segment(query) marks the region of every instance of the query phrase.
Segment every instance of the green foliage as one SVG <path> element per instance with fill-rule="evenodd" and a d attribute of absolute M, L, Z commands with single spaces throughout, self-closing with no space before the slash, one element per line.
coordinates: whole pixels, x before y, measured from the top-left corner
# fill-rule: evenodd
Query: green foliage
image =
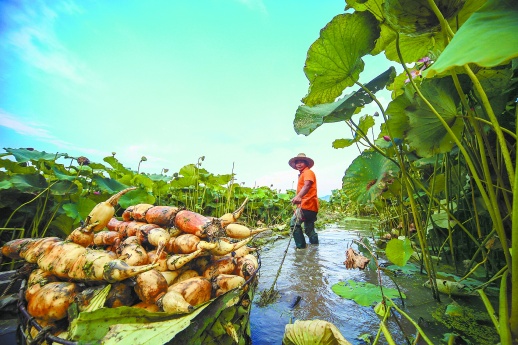
<path fill-rule="evenodd" d="M 397 165 L 392 161 L 377 152 L 365 151 L 354 160 L 347 170 L 343 179 L 343 188 L 352 200 L 361 204 L 374 202 L 378 197 L 388 189 L 388 185 L 392 183 L 399 169 Z"/>
<path fill-rule="evenodd" d="M 371 103 L 373 99 L 365 89 L 362 88 L 350 94 L 335 102 L 331 103 L 319 104 L 315 106 L 301 105 L 297 110 L 294 122 L 294 128 L 297 134 L 303 134 L 307 136 L 324 123 L 330 123 L 351 120 L 352 116 L 360 109 L 367 104 Z M 395 69 L 392 67 L 364 86 L 369 92 L 374 93 L 384 88 L 393 81 L 395 74 Z M 366 130 L 371 127 L 369 126 L 363 130 L 363 136 L 365 136 Z"/>
<path fill-rule="evenodd" d="M 400 239 L 391 239 L 387 244 L 385 251 L 388 259 L 393 263 L 401 267 L 405 266 L 414 251 L 412 250 L 410 239 L 406 238 L 402 240 Z"/>
<path fill-rule="evenodd" d="M 451 151 L 455 143 L 440 121 L 428 107 L 421 98 L 414 98 L 412 86 L 408 83 L 404 93 L 393 101 L 394 105 L 387 110 L 388 119 L 387 124 L 391 130 L 405 138 L 410 150 L 414 150 L 421 157 L 430 157 L 437 154 Z M 464 122 L 458 111 L 459 98 L 451 78 L 441 78 L 443 79 L 424 80 L 420 86 L 425 98 L 430 101 L 434 109 L 438 111 L 442 118 L 448 125 L 455 135 L 460 136 L 463 130 Z"/>
<path fill-rule="evenodd" d="M 469 339 L 472 339 L 477 344 L 490 345 L 499 343 L 498 335 L 492 327 L 490 319 L 488 315 L 468 306 L 464 305 L 461 310 L 456 312 L 462 315 L 451 315 L 448 311 L 448 307 L 451 305 L 444 305 L 444 304 L 437 307 L 435 311 L 431 314 L 436 321 L 450 329 L 458 330 L 458 333 L 462 334 Z"/>
<path fill-rule="evenodd" d="M 518 32 L 518 2 L 510 0 L 488 0 L 485 5 L 472 15 L 464 24 L 453 38 L 451 42 L 444 50 L 441 55 L 427 73 L 427 77 L 432 77 L 436 74 L 442 74 L 457 66 L 462 66 L 471 63 L 484 67 L 494 67 L 505 63 L 514 58 L 518 58 L 518 35 L 515 34 Z"/>
<path fill-rule="evenodd" d="M 12 239 L 13 234 L 9 229 L 25 229 L 25 232 L 18 232 L 13 236 L 40 237 L 50 234 L 63 237 L 71 233 L 86 217 L 96 204 L 107 199 L 117 192 L 130 186 L 137 186 L 136 190 L 129 192 L 120 198 L 116 216 L 121 216 L 123 210 L 129 206 L 141 203 L 186 207 L 203 215 L 216 217 L 236 209 L 247 196 L 250 200 L 241 219 L 253 227 L 259 220 L 267 226 L 284 222 L 291 214 L 291 197 L 287 194 L 281 194 L 267 187 L 262 187 L 253 189 L 233 183 L 233 174 L 215 175 L 201 168 L 201 158 L 197 164 L 188 164 L 172 175 L 139 173 L 124 167 L 113 155 L 103 159 L 108 165 L 91 162 L 85 157 L 74 158 L 64 154 L 51 154 L 30 149 L 5 149 L 6 153 L 0 156 L 1 177 L 0 188 L 0 217 L 3 221 L 0 240 L 5 241 Z"/>
<path fill-rule="evenodd" d="M 318 104 L 333 102 L 345 88 L 354 85 L 364 67 L 361 57 L 370 52 L 374 47 L 375 41 L 379 36 L 379 28 L 373 16 L 368 12 L 356 12 L 337 15 L 321 32 L 321 36 L 309 49 L 304 70 L 305 74 L 312 84 L 310 91 L 303 101 L 306 105 L 311 106 Z M 341 44 L 335 44 L 337 40 Z"/>
<path fill-rule="evenodd" d="M 511 249 L 518 247 L 518 213 L 513 210 L 518 203 L 516 170 L 518 75 L 518 2 L 510 0 L 347 0 L 346 13 L 337 15 L 320 33 L 319 37 L 308 50 L 305 72 L 309 82 L 308 93 L 295 113 L 294 128 L 297 133 L 308 135 L 324 123 L 345 122 L 354 136 L 349 139 L 336 139 L 332 144 L 336 149 L 355 145 L 359 150 L 365 148 L 346 170 L 341 192 L 334 192 L 329 204 L 356 210 L 370 204 L 380 218 L 380 228 L 385 238 L 404 234 L 420 252 L 420 261 L 431 282 L 432 294 L 437 300 L 439 293 L 435 271 L 436 262 L 442 258 L 452 264 L 464 282 L 482 268 L 490 282 L 499 281 L 502 271 L 518 265 L 518 256 L 511 257 Z M 506 344 L 518 341 L 518 273 L 513 269 L 510 276 L 512 292 L 506 297 L 504 284 L 500 291 L 501 306 L 510 306 L 499 313 L 500 341 Z M 360 74 L 366 69 L 364 56 L 382 54 L 390 61 L 402 67 L 404 71 L 374 86 L 374 80 L 364 85 L 359 82 Z M 409 242 L 391 240 L 387 248 L 388 259 L 399 265 L 404 265 L 412 253 Z M 373 128 L 370 114 L 363 114 L 364 106 L 372 101 L 378 105 L 382 123 L 378 138 L 368 138 L 366 131 Z M 383 89 L 392 91 L 391 99 L 385 104 L 375 96 Z M 367 97 L 357 100 L 355 92 L 344 97 L 355 84 Z"/>

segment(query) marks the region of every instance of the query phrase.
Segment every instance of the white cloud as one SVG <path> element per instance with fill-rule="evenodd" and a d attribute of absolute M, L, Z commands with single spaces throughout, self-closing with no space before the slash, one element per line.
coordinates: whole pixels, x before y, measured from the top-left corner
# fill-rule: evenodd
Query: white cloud
<path fill-rule="evenodd" d="M 250 9 L 253 10 L 257 10 L 262 13 L 267 14 L 267 10 L 265 5 L 262 0 L 235 0 L 239 3 L 244 5 Z"/>
<path fill-rule="evenodd" d="M 5 110 L 0 109 L 0 126 L 12 130 L 21 135 L 31 137 L 31 139 L 36 140 L 53 145 L 58 151 L 72 151 L 70 152 L 66 152 L 72 155 L 90 155 L 98 157 L 102 157 L 106 154 L 101 151 L 91 148 L 78 146 L 62 140 L 52 134 L 50 130 L 48 130 L 44 124 L 32 121 L 23 120 L 4 111 Z"/>
<path fill-rule="evenodd" d="M 44 129 L 42 125 L 35 123 L 27 122 L 23 122 L 14 116 L 0 109 L 0 126 L 8 128 L 13 130 L 22 135 L 34 137 L 42 139 L 51 140 L 55 139 L 48 130 Z"/>
<path fill-rule="evenodd" d="M 14 51 L 23 61 L 41 71 L 78 83 L 85 83 L 85 69 L 79 59 L 69 52 L 59 40 L 55 32 L 54 26 L 61 13 L 71 14 L 80 12 L 80 8 L 72 1 L 66 1 L 54 4 L 55 8 L 48 7 L 44 3 L 32 2 L 25 4 L 19 4 L 10 8 L 4 7 L 6 21 L 3 44 L 8 46 L 7 49 Z"/>

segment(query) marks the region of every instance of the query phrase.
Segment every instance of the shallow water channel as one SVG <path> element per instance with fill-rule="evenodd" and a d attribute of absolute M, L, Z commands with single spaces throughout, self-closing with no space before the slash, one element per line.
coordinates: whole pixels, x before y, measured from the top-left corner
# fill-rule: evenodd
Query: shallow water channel
<path fill-rule="evenodd" d="M 334 293 L 331 288 L 335 283 L 352 279 L 359 282 L 368 282 L 378 285 L 377 271 L 373 270 L 345 269 L 345 250 L 350 247 L 357 248 L 353 241 L 359 239 L 360 235 L 370 237 L 371 223 L 363 221 L 350 221 L 345 227 L 331 226 L 318 232 L 320 245 L 310 245 L 304 250 L 295 250 L 293 241 L 288 245 L 288 238 L 275 241 L 261 250 L 261 266 L 259 280 L 250 317 L 252 345 L 281 344 L 286 324 L 301 320 L 319 319 L 333 323 L 347 340 L 353 344 L 367 344 L 359 336 L 366 333 L 375 336 L 378 331 L 380 320 L 371 307 L 364 307 L 351 300 L 343 298 Z M 399 299 L 394 301 L 416 321 L 421 318 L 426 335 L 436 344 L 442 343 L 440 338 L 445 329 L 434 329 L 438 324 L 432 320 L 431 311 L 439 304 L 432 298 L 430 290 L 421 286 L 426 279 L 426 275 L 417 274 L 411 278 L 406 277 L 403 285 L 396 280 L 401 290 L 407 296 L 402 307 Z M 389 329 L 397 344 L 408 344 L 402 332 L 409 336 L 415 335 L 415 328 L 403 319 L 398 326 L 394 321 L 389 321 Z M 288 251 L 274 289 L 280 293 L 276 301 L 263 307 L 257 305 L 262 291 L 269 290 L 276 275 L 287 247 Z M 383 286 L 395 287 L 392 280 L 382 274 Z M 379 344 L 387 344 L 385 338 L 381 335 Z M 299 295 L 301 299 L 292 307 Z M 446 296 L 441 303 L 448 303 Z"/>

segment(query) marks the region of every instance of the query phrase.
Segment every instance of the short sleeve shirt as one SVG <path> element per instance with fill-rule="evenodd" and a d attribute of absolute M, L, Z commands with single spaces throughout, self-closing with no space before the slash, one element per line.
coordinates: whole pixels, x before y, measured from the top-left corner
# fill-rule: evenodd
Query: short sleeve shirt
<path fill-rule="evenodd" d="M 301 208 L 307 210 L 318 212 L 319 206 L 317 194 L 317 184 L 316 177 L 313 171 L 308 168 L 306 168 L 300 173 L 297 186 L 297 192 L 298 194 L 304 185 L 305 181 L 311 181 L 313 182 L 308 192 L 302 197 Z"/>

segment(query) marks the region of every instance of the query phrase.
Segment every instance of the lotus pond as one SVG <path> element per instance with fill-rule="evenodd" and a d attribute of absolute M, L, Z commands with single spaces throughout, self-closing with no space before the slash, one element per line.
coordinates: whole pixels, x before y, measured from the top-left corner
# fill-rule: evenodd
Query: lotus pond
<path fill-rule="evenodd" d="M 260 276 L 250 320 L 253 345 L 272 344 L 281 344 L 286 325 L 297 320 L 323 320 L 333 323 L 351 344 L 371 344 L 379 330 L 380 318 L 373 309 L 380 293 L 377 270 L 371 266 L 364 270 L 345 268 L 345 250 L 350 247 L 359 250 L 356 240 L 371 237 L 372 221 L 360 220 L 349 220 L 344 226 L 330 225 L 319 232 L 320 245 L 310 245 L 304 250 L 295 250 L 293 242 L 290 243 L 286 257 L 274 288 L 279 295 L 275 301 L 259 307 L 261 293 L 271 288 L 288 244 L 288 238 L 278 240 L 262 248 Z M 433 299 L 430 290 L 422 285 L 427 279 L 426 272 L 420 273 L 419 263 L 409 263 L 403 267 L 393 266 L 380 256 L 378 263 L 387 269 L 379 272 L 385 294 L 390 296 L 400 309 L 420 326 L 432 344 L 446 344 L 451 337 L 451 344 L 498 344 L 498 338 L 493 325 L 485 308 L 477 295 L 459 297 L 442 294 L 440 303 Z M 396 344 L 427 344 L 422 338 L 416 341 L 416 329 L 413 324 L 396 311 L 389 319 L 388 328 Z M 386 338 L 382 334 L 378 343 L 387 344 Z M 438 265 L 438 271 L 447 271 L 449 267 Z M 345 295 L 350 290 L 352 297 L 344 298 L 338 294 Z M 397 286 L 406 298 L 400 299 Z M 467 287 L 471 283 L 463 280 Z M 485 289 L 488 294 L 493 290 Z M 454 275 L 448 275 L 452 280 Z"/>

